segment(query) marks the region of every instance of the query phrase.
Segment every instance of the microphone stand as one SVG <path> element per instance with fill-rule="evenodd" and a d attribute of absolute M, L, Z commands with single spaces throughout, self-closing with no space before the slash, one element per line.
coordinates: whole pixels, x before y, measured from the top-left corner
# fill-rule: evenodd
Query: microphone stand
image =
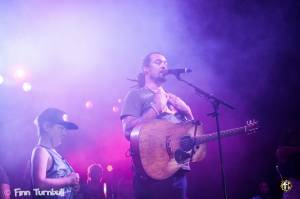
<path fill-rule="evenodd" d="M 216 121 L 216 125 L 218 138 L 218 145 L 219 149 L 220 165 L 221 169 L 222 183 L 224 199 L 228 199 L 226 182 L 225 179 L 224 169 L 223 160 L 223 153 L 222 149 L 220 132 L 219 113 L 219 109 L 220 105 L 222 105 L 228 108 L 233 110 L 235 108 L 222 100 L 218 98 L 213 95 L 206 92 L 189 82 L 185 80 L 180 77 L 180 73 L 179 73 L 175 75 L 178 80 L 182 82 L 195 89 L 196 93 L 201 96 L 203 96 L 212 104 L 214 112 L 208 114 L 208 116 L 214 117 Z"/>

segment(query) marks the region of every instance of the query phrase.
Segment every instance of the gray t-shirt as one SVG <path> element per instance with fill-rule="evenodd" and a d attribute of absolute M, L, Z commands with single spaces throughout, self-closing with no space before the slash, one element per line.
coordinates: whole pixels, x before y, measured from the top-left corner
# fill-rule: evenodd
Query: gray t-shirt
<path fill-rule="evenodd" d="M 151 103 L 153 100 L 154 96 L 154 92 L 148 88 L 144 87 L 140 88 L 137 88 L 129 91 L 126 96 L 124 100 L 124 104 L 120 116 L 122 121 L 126 116 L 140 117 L 151 108 Z M 158 119 L 162 119 L 175 123 L 179 123 L 186 120 L 186 118 L 183 113 L 179 112 L 181 111 L 176 111 L 176 109 L 170 104 L 168 104 L 169 109 L 171 109 L 175 110 L 174 113 L 164 112 L 163 112 L 155 118 Z M 126 134 L 126 138 L 129 139 L 129 135 Z"/>
<path fill-rule="evenodd" d="M 150 105 L 153 100 L 154 96 L 154 92 L 149 89 L 145 87 L 141 87 L 143 88 L 132 89 L 134 90 L 129 91 L 125 98 L 123 107 L 121 111 L 121 116 L 120 114 L 121 119 L 125 118 L 127 116 L 141 117 L 143 114 L 145 112 L 151 108 L 151 105 Z M 164 112 L 160 114 L 157 118 L 158 119 L 164 119 L 174 123 L 178 123 L 186 120 L 185 116 L 181 113 L 177 111 L 175 114 L 172 114 Z M 170 104 L 167 106 L 171 106 Z"/>
<path fill-rule="evenodd" d="M 151 108 L 151 105 L 150 105 L 153 100 L 154 96 L 155 93 L 151 90 L 145 87 L 141 87 L 143 88 L 139 88 L 129 91 L 126 97 L 125 98 L 123 107 L 121 111 L 121 115 L 120 116 L 121 120 L 127 116 L 141 117 L 143 114 L 145 112 Z M 179 123 L 187 120 L 183 113 L 178 112 L 177 110 L 174 114 L 172 114 L 164 112 L 157 116 L 157 119 L 162 119 L 175 123 Z M 183 170 L 190 170 L 189 164 L 187 161 L 182 167 Z M 167 106 L 171 106 L 170 104 Z M 126 138 L 129 139 L 129 137 Z"/>

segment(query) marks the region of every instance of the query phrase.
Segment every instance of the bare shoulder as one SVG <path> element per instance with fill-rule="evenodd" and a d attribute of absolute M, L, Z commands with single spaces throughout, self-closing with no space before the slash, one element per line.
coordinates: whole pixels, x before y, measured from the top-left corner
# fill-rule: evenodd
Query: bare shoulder
<path fill-rule="evenodd" d="M 50 154 L 49 153 L 46 148 L 39 146 L 37 146 L 33 149 L 32 154 L 31 161 L 33 166 L 35 167 L 39 167 L 41 166 L 46 168 L 47 171 L 51 166 L 53 163 L 53 161 Z"/>
<path fill-rule="evenodd" d="M 46 158 L 48 159 L 50 156 L 49 152 L 43 147 L 39 146 L 37 146 L 33 149 L 32 154 L 32 159 L 39 158 L 37 159 Z"/>

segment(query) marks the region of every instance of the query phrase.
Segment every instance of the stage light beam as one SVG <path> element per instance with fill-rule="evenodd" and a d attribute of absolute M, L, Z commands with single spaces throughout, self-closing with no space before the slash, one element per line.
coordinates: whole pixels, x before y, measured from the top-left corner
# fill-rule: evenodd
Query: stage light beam
<path fill-rule="evenodd" d="M 103 192 L 105 196 L 106 199 L 107 197 L 107 184 L 105 183 L 103 183 Z"/>

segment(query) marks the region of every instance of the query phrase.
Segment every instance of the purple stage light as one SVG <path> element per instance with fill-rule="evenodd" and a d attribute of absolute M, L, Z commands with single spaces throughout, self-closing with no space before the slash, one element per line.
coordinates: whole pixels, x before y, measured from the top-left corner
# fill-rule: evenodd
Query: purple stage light
<path fill-rule="evenodd" d="M 109 166 L 108 164 L 106 168 L 108 172 L 112 172 L 113 170 L 113 166 L 109 164 Z"/>
<path fill-rule="evenodd" d="M 24 92 L 28 92 L 31 91 L 32 87 L 32 85 L 28 82 L 24 82 L 22 87 Z"/>
<path fill-rule="evenodd" d="M 26 76 L 26 72 L 22 69 L 17 69 L 14 73 L 14 78 L 17 80 L 24 80 Z"/>
<path fill-rule="evenodd" d="M 92 109 L 93 107 L 94 106 L 92 101 L 88 100 L 89 101 L 86 101 L 85 105 L 86 109 Z"/>
<path fill-rule="evenodd" d="M 4 83 L 4 81 L 5 81 L 3 76 L 1 74 L 0 77 L 0 85 Z"/>
<path fill-rule="evenodd" d="M 119 111 L 119 107 L 117 106 L 113 106 L 112 109 L 113 112 L 117 113 Z"/>

